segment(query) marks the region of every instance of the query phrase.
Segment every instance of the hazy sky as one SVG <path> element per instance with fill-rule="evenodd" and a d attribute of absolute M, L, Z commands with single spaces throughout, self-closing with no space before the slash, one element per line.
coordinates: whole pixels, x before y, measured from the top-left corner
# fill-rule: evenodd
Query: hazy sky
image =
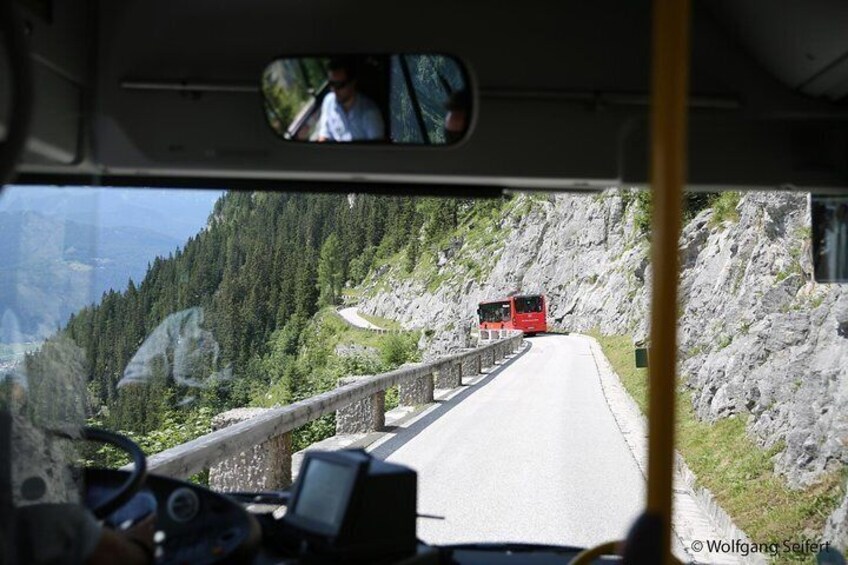
<path fill-rule="evenodd" d="M 218 190 L 154 189 L 98 187 L 73 187 L 9 186 L 0 195 L 0 212 L 30 211 L 44 215 L 101 227 L 134 227 L 147 229 L 183 241 L 195 234 L 204 226 L 216 200 L 224 193 Z"/>
<path fill-rule="evenodd" d="M 104 291 L 125 289 L 130 278 L 137 284 L 143 280 L 149 263 L 159 256 L 167 256 L 204 228 L 215 203 L 223 191 L 189 190 L 21 186 L 5 188 L 0 196 L 0 318 L 0 344 L 39 341 L 65 323 L 69 315 L 86 305 L 99 301 Z"/>

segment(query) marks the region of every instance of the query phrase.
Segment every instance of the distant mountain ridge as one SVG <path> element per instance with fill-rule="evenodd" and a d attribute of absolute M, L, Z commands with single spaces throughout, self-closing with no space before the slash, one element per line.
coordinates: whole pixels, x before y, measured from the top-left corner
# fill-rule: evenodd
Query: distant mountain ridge
<path fill-rule="evenodd" d="M 0 305 L 4 311 L 10 310 L 18 320 L 14 327 L 3 327 L 0 333 L 0 343 L 19 343 L 44 339 L 67 321 L 70 315 L 86 305 L 97 302 L 105 291 L 125 289 L 130 279 L 138 281 L 143 278 L 151 261 L 156 257 L 173 253 L 183 242 L 175 238 L 147 229 L 135 227 L 103 227 L 59 219 L 34 212 L 0 212 L 0 298 Z"/>
<path fill-rule="evenodd" d="M 10 187 L 4 190 L 0 199 L 0 212 L 34 212 L 79 223 L 104 227 L 133 227 L 150 230 L 183 242 L 197 233 L 205 223 L 214 204 L 224 192 L 219 190 L 143 189 L 96 187 L 72 187 L 66 188 L 33 186 L 29 187 Z"/>
<path fill-rule="evenodd" d="M 0 343 L 17 343 L 39 341 L 52 334 L 67 321 L 70 314 L 87 305 L 98 302 L 106 291 L 126 289 L 129 279 L 139 282 L 144 277 L 150 263 L 158 256 L 167 257 L 205 226 L 214 204 L 224 192 L 218 190 L 135 189 L 100 187 L 74 187 L 12 186 L 4 189 L 0 198 L 0 313 L 7 321 L 0 330 Z"/>

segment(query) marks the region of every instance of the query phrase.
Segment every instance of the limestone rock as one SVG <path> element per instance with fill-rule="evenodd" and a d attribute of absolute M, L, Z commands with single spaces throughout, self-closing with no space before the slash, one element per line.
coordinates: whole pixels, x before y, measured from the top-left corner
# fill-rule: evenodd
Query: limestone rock
<path fill-rule="evenodd" d="M 682 385 L 690 392 L 697 416 L 710 421 L 728 417 L 745 417 L 751 438 L 764 448 L 783 445 L 775 460 L 775 470 L 798 489 L 819 480 L 823 474 L 848 463 L 848 293 L 840 286 L 813 283 L 809 236 L 809 211 L 805 194 L 753 191 L 743 195 L 735 209 L 738 219 L 718 222 L 713 209 L 705 209 L 684 226 L 679 248 L 681 255 L 679 350 Z M 478 302 L 514 292 L 545 292 L 549 301 L 549 324 L 570 331 L 598 330 L 604 333 L 629 334 L 644 340 L 649 334 L 648 314 L 652 271 L 649 261 L 649 238 L 637 228 L 638 207 L 632 190 L 611 190 L 599 195 L 518 196 L 518 205 L 497 224 L 483 230 L 495 242 L 476 248 L 472 237 L 455 241 L 437 257 L 438 285 L 398 275 L 387 268 L 365 285 L 368 298 L 360 307 L 364 312 L 400 321 L 405 327 L 429 330 L 430 336 L 421 339 L 430 356 L 456 351 L 468 345 Z M 847 498 L 828 524 L 829 535 L 848 544 Z"/>

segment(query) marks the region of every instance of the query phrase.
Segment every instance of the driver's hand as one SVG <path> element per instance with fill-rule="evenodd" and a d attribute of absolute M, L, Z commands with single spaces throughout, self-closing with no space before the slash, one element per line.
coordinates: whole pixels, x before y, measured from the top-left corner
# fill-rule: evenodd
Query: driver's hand
<path fill-rule="evenodd" d="M 147 548 L 147 552 L 152 555 L 155 549 L 154 540 L 156 517 L 154 512 L 147 517 L 123 532 L 123 534 L 129 538 L 135 543 Z"/>
<path fill-rule="evenodd" d="M 104 528 L 99 542 L 94 552 L 87 561 L 87 565 L 96 565 L 116 563 L 123 565 L 147 565 L 154 562 L 154 549 L 155 514 L 152 514 L 126 530 L 120 531 Z"/>

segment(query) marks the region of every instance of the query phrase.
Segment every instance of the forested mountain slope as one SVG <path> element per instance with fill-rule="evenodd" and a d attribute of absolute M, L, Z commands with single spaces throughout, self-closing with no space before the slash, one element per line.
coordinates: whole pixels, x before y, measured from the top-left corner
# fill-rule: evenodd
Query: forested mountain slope
<path fill-rule="evenodd" d="M 123 292 L 108 292 L 98 304 L 75 313 L 57 340 L 79 348 L 89 396 L 89 411 L 108 427 L 142 434 L 158 429 L 168 414 L 179 407 L 184 411 L 205 406 L 215 412 L 257 401 L 264 389 L 282 390 L 294 387 L 278 381 L 296 381 L 309 391 L 309 368 L 295 362 L 312 316 L 324 305 L 338 303 L 345 283 L 358 283 L 370 269 L 405 248 L 413 231 L 452 229 L 460 201 L 343 195 L 254 193 L 243 192 L 226 194 L 216 204 L 208 226 L 171 256 L 154 260 L 142 281 Z M 28 356 L 25 372 L 34 392 L 42 375 L 38 368 L 46 366 L 43 353 Z M 297 392 L 274 395 L 278 401 L 300 396 Z M 136 386 L 117 387 L 121 379 Z"/>

